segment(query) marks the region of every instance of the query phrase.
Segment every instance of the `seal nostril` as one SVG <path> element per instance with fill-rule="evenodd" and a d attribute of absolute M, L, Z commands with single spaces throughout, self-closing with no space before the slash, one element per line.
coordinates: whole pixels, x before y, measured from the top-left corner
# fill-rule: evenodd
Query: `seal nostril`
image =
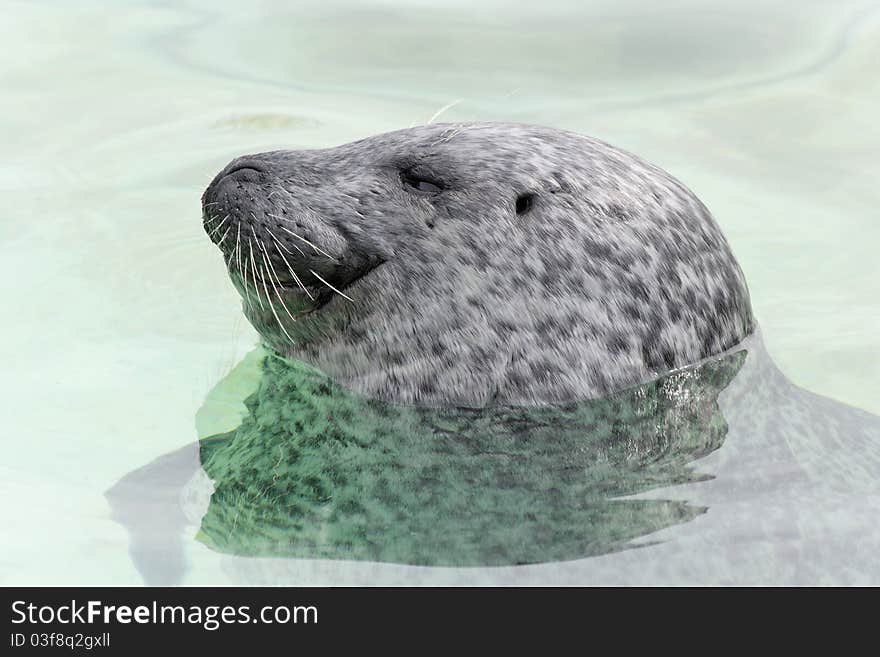
<path fill-rule="evenodd" d="M 237 166 L 226 173 L 226 176 L 236 172 L 243 171 L 253 171 L 258 173 L 262 171 L 261 170 L 251 166 L 240 165 L 242 166 Z"/>
<path fill-rule="evenodd" d="M 221 177 L 229 176 L 235 173 L 242 172 L 246 172 L 245 176 L 249 175 L 265 173 L 266 170 L 260 162 L 256 160 L 248 158 L 240 158 L 229 164 Z"/>

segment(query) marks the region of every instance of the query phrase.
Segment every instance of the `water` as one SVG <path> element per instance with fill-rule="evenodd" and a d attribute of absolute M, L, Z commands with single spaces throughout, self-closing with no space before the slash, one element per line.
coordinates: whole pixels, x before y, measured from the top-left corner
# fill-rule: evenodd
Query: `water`
<path fill-rule="evenodd" d="M 880 414 L 880 296 L 877 291 L 880 227 L 876 221 L 879 83 L 873 73 L 880 51 L 880 5 L 863 2 L 740 2 L 722 9 L 715 3 L 480 3 L 267 3 L 8 2 L 3 3 L 2 103 L 0 184 L 5 200 L 0 232 L 4 299 L 2 395 L 5 413 L 0 581 L 5 584 L 141 584 L 146 574 L 129 552 L 129 533 L 112 515 L 103 493 L 124 475 L 207 434 L 233 428 L 234 413 L 200 413 L 208 394 L 256 344 L 217 252 L 201 233 L 199 195 L 216 171 L 235 155 L 278 148 L 321 147 L 425 121 L 446 105 L 443 120 L 504 120 L 540 123 L 591 134 L 639 154 L 686 182 L 715 213 L 744 269 L 769 353 L 789 379 L 814 392 Z M 747 433 L 733 433 L 697 466 L 715 480 L 651 492 L 655 499 L 685 499 L 707 513 L 639 539 L 652 546 L 559 563 L 485 569 L 432 568 L 316 559 L 237 559 L 204 546 L 190 526 L 180 543 L 181 583 L 544 582 L 559 583 L 876 582 L 879 498 L 873 447 L 856 439 L 827 443 L 797 440 L 781 455 Z"/>

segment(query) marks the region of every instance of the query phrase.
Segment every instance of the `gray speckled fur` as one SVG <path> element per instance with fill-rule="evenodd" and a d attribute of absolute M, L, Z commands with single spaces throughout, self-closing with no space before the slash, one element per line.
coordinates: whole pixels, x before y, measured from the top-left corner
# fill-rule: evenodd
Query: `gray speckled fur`
<path fill-rule="evenodd" d="M 268 344 L 279 352 L 317 366 L 338 382 L 362 394 L 387 401 L 433 405 L 539 405 L 598 397 L 639 383 L 729 349 L 754 331 L 746 283 L 723 235 L 707 209 L 685 186 L 658 168 L 598 140 L 569 132 L 536 126 L 491 123 L 430 125 L 379 135 L 331 149 L 264 153 L 237 159 L 222 171 L 205 193 L 205 225 L 210 233 L 227 215 L 235 228 L 221 244 L 234 283 L 245 293 L 241 272 L 256 271 L 259 288 L 249 284 L 243 310 Z M 235 245 L 237 231 L 241 242 L 262 242 L 283 287 L 280 295 L 297 321 L 290 321 L 273 292 L 274 311 L 254 298 L 263 289 L 259 249 L 252 269 L 238 265 L 238 256 L 249 262 L 249 248 Z M 445 190 L 434 195 L 416 192 L 401 179 L 403 174 L 440 182 Z M 288 285 L 288 264 L 318 300 L 314 305 Z M 331 293 L 309 270 L 313 270 L 355 301 Z M 531 209 L 516 213 L 516 198 L 533 194 Z M 309 247 L 291 231 L 317 245 L 326 255 Z"/>

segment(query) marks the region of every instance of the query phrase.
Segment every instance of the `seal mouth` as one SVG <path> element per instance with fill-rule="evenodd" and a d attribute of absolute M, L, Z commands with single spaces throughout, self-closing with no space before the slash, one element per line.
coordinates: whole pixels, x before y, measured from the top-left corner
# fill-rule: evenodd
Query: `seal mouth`
<path fill-rule="evenodd" d="M 298 274 L 292 269 L 285 270 L 296 278 L 280 275 L 280 268 L 272 267 L 268 259 L 262 261 L 268 265 L 253 272 L 235 257 L 235 251 L 227 253 L 221 249 L 226 262 L 228 275 L 248 306 L 263 308 L 265 304 L 277 303 L 286 315 L 295 320 L 319 311 L 338 296 L 343 303 L 355 303 L 356 299 L 345 291 L 384 263 L 385 259 L 374 259 L 367 261 L 354 257 L 352 262 L 337 263 L 332 276 L 325 271 L 324 275 L 309 267 Z"/>
<path fill-rule="evenodd" d="M 235 262 L 229 266 L 228 274 L 241 299 L 244 315 L 261 336 L 265 344 L 282 355 L 297 347 L 320 339 L 329 331 L 338 330 L 349 322 L 357 304 L 357 292 L 348 289 L 375 268 L 378 264 L 342 282 L 334 276 L 335 285 L 329 281 L 321 282 L 320 273 L 309 269 L 307 275 L 297 274 L 297 278 L 281 277 L 274 279 L 271 268 L 260 270 L 255 274 L 248 270 L 241 271 Z"/>

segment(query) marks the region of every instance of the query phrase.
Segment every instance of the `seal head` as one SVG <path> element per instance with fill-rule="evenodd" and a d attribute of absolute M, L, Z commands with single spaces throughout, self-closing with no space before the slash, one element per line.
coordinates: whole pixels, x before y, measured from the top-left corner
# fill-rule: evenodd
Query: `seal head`
<path fill-rule="evenodd" d="M 204 229 L 222 251 L 231 279 L 242 295 L 244 312 L 271 349 L 319 368 L 338 383 L 364 395 L 390 402 L 436 406 L 537 406 L 595 398 L 636 385 L 730 349 L 753 331 L 753 319 L 745 279 L 724 237 L 708 210 L 686 187 L 665 172 L 599 140 L 564 131 L 524 124 L 434 124 L 380 135 L 330 149 L 277 151 L 236 158 L 218 174 L 203 196 Z"/>

